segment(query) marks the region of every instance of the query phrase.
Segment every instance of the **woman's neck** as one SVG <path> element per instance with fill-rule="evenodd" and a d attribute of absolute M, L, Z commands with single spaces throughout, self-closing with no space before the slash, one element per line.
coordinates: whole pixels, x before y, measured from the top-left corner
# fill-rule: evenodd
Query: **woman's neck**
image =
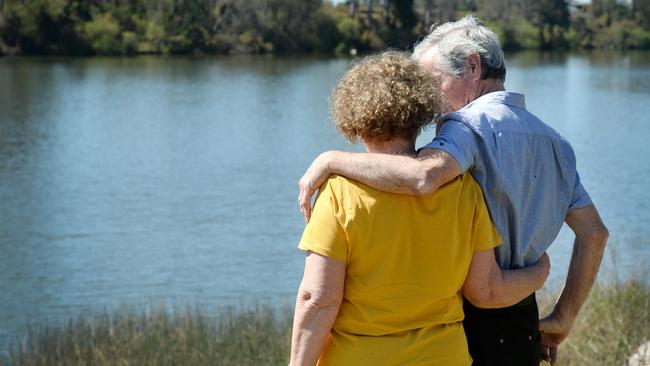
<path fill-rule="evenodd" d="M 368 152 L 373 153 L 378 153 L 400 155 L 409 155 L 414 156 L 416 155 L 415 146 L 415 138 L 409 139 L 399 137 L 384 141 L 362 141 Z"/>

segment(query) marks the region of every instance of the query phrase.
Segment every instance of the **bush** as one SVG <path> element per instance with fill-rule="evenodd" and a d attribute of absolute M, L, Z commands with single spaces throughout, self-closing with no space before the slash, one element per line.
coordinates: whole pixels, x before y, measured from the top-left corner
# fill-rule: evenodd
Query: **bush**
<path fill-rule="evenodd" d="M 343 40 L 343 36 L 339 30 L 335 21 L 331 16 L 320 11 L 315 18 L 315 30 L 311 33 L 315 35 L 314 39 L 311 41 L 315 50 L 319 52 L 330 52 L 335 49 L 338 44 Z"/>
<path fill-rule="evenodd" d="M 644 28 L 640 26 L 636 25 L 629 28 L 628 35 L 626 42 L 626 48 L 641 49 L 646 49 L 650 48 L 650 30 Z"/>
<path fill-rule="evenodd" d="M 127 31 L 122 33 L 122 43 L 123 51 L 127 54 L 131 55 L 135 54 L 138 49 L 138 38 L 136 34 L 132 32 Z"/>
<path fill-rule="evenodd" d="M 510 22 L 506 22 L 500 23 L 494 22 L 486 24 L 498 35 L 500 44 L 504 50 L 537 49 L 541 48 L 539 28 L 525 20 L 521 19 Z"/>
<path fill-rule="evenodd" d="M 121 39 L 120 25 L 114 17 L 109 13 L 105 13 L 94 16 L 94 19 L 84 24 L 82 28 L 83 33 L 83 37 L 91 46 L 94 51 L 99 54 L 120 54 L 124 52 L 124 48 Z"/>
<path fill-rule="evenodd" d="M 540 29 L 536 26 L 529 22 L 525 20 L 520 20 L 514 24 L 514 42 L 524 49 L 538 49 L 542 46 L 540 38 Z"/>
<path fill-rule="evenodd" d="M 158 53 L 165 53 L 168 51 L 165 46 L 166 35 L 163 26 L 157 22 L 152 20 L 143 19 L 134 15 L 131 20 L 135 26 L 135 32 L 137 36 L 137 46 L 136 44 L 137 53 L 145 54 Z"/>
<path fill-rule="evenodd" d="M 343 41 L 349 44 L 353 44 L 357 42 L 359 38 L 361 28 L 359 20 L 355 18 L 345 17 L 340 19 L 337 25 L 338 30 L 343 38 Z"/>

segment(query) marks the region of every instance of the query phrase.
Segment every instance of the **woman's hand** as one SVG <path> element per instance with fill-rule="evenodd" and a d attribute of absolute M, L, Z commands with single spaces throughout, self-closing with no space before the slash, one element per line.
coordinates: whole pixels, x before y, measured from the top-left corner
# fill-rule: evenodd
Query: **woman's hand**
<path fill-rule="evenodd" d="M 550 273 L 550 266 L 551 268 L 550 258 L 546 252 L 539 258 L 535 265 L 540 267 L 541 271 L 545 274 L 543 283 L 546 280 Z"/>

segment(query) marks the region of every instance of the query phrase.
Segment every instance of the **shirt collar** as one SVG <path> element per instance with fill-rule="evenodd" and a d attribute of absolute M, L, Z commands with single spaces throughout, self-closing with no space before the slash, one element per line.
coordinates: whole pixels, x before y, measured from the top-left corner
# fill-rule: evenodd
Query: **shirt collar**
<path fill-rule="evenodd" d="M 525 97 L 523 94 L 505 91 L 496 91 L 483 95 L 471 102 L 465 107 L 462 109 L 475 105 L 498 103 L 504 104 L 516 107 L 525 109 Z"/>

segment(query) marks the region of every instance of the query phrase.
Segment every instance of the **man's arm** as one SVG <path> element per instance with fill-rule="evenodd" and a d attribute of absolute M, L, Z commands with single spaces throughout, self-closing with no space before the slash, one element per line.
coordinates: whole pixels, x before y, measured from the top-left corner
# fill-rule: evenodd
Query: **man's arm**
<path fill-rule="evenodd" d="M 469 271 L 462 289 L 463 295 L 475 306 L 482 308 L 501 308 L 514 305 L 542 287 L 550 272 L 550 260 L 545 253 L 538 262 L 531 266 L 522 269 L 506 270 L 500 269 L 496 261 L 493 248 L 488 250 L 474 252 Z"/>
<path fill-rule="evenodd" d="M 596 278 L 609 234 L 601 219 L 595 206 L 592 204 L 586 207 L 572 210 L 564 220 L 574 232 L 576 236 L 566 282 L 564 287 L 551 313 L 540 321 L 540 328 L 545 358 L 554 364 L 558 345 L 567 337 L 582 306 Z"/>
<path fill-rule="evenodd" d="M 318 359 L 331 328 L 336 318 L 343 297 L 345 273 L 345 262 L 311 252 L 307 252 L 304 275 L 298 294 L 296 303 L 293 327 L 290 366 L 315 365 Z"/>
<path fill-rule="evenodd" d="M 329 151 L 322 154 L 315 160 L 300 180 L 299 184 L 300 192 L 299 197 L 300 209 L 308 222 L 311 214 L 311 199 L 315 192 L 330 174 L 338 174 L 359 181 L 379 190 L 392 193 L 418 195 L 428 195 L 460 174 L 460 166 L 452 156 L 443 150 L 438 149 L 424 148 L 417 158 L 396 155 L 369 153 L 354 153 L 334 151 Z"/>

